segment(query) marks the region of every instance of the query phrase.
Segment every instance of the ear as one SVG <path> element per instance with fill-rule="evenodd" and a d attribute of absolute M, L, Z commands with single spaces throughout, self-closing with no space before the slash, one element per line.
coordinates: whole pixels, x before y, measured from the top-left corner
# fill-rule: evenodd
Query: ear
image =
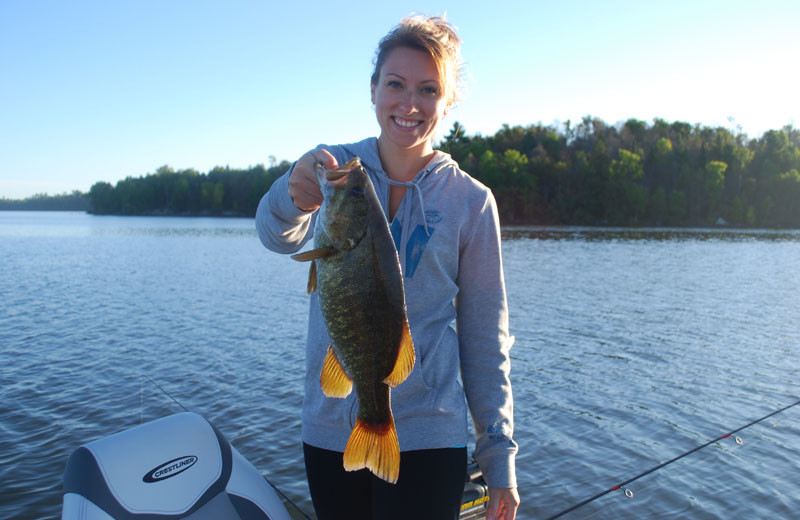
<path fill-rule="evenodd" d="M 376 87 L 375 83 L 370 82 L 371 90 L 371 101 L 374 106 L 376 104 L 375 99 L 375 93 Z"/>

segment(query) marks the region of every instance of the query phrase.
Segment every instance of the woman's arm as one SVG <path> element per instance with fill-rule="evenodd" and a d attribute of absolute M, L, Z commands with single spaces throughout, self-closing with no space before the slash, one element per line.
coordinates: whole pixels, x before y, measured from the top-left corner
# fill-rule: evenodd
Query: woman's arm
<path fill-rule="evenodd" d="M 470 217 L 465 227 L 472 231 L 460 250 L 458 279 L 459 292 L 456 299 L 457 323 L 461 361 L 461 374 L 468 403 L 474 422 L 477 437 L 475 455 L 490 489 L 516 488 L 515 463 L 517 445 L 513 439 L 513 399 L 509 375 L 510 371 L 509 351 L 514 341 L 508 331 L 508 313 L 502 262 L 499 220 L 495 201 L 488 189 L 483 206 Z"/>

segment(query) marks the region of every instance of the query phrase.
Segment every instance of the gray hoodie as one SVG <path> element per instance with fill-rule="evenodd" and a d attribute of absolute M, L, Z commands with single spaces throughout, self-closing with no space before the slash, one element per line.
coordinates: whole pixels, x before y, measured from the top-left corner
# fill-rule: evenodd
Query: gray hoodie
<path fill-rule="evenodd" d="M 398 183 L 389 179 L 381 166 L 376 137 L 356 143 L 336 146 L 319 146 L 330 152 L 341 166 L 357 154 L 370 176 L 385 212 L 388 206 L 390 184 L 407 185 L 406 193 L 390 226 L 398 251 L 404 279 L 408 317 L 416 354 L 416 365 L 406 381 L 391 391 L 392 408 L 401 451 L 465 446 L 468 441 L 467 405 L 471 413 L 477 434 L 475 456 L 491 488 L 516 487 L 515 460 L 517 445 L 513 440 L 513 402 L 509 376 L 510 368 L 509 351 L 514 341 L 508 332 L 508 313 L 502 265 L 499 221 L 495 200 L 490 190 L 458 168 L 449 155 L 440 151 L 410 183 Z M 312 292 L 308 327 L 302 436 L 305 443 L 325 449 L 343 452 L 355 421 L 355 392 L 345 399 L 326 398 L 320 389 L 319 376 L 329 341 L 317 294 Z M 297 210 L 287 192 L 290 171 L 277 180 L 261 200 L 256 214 L 256 227 L 263 245 L 278 253 L 296 253 L 312 238 L 316 213 Z"/>

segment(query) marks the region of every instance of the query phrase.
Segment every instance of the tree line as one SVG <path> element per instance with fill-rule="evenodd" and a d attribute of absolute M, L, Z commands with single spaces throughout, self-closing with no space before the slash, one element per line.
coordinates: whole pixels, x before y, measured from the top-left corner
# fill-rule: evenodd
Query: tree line
<path fill-rule="evenodd" d="M 757 140 L 727 129 L 654 119 L 652 125 L 634 118 L 613 127 L 596 118 L 586 117 L 575 127 L 569 122 L 557 128 L 550 126 L 503 126 L 493 137 L 469 136 L 457 122 L 440 146 L 451 154 L 461 167 L 493 190 L 503 223 L 644 226 L 706 226 L 725 223 L 738 226 L 800 228 L 800 131 L 791 126 L 769 131 Z"/>
<path fill-rule="evenodd" d="M 288 170 L 290 163 L 284 161 L 267 168 L 260 164 L 246 169 L 232 169 L 228 167 L 216 167 L 206 174 L 202 174 L 193 169 L 174 170 L 168 166 L 159 167 L 155 173 L 140 177 L 129 177 L 112 185 L 106 182 L 95 183 L 89 190 L 90 213 L 99 214 L 142 215 L 196 215 L 253 217 L 261 197 L 278 177 Z"/>
<path fill-rule="evenodd" d="M 39 194 L 23 199 L 16 199 L 0 198 L 0 210 L 33 211 L 88 211 L 90 204 L 87 194 L 75 189 L 73 192 L 56 195 Z"/>
<path fill-rule="evenodd" d="M 739 131 L 655 119 L 651 124 L 634 118 L 613 126 L 587 115 L 579 124 L 504 126 L 492 136 L 471 135 L 457 122 L 437 147 L 451 154 L 461 167 L 494 191 L 503 224 L 607 225 L 632 226 L 705 226 L 721 224 L 749 227 L 800 228 L 800 131 L 791 126 L 769 131 L 754 140 Z M 90 213 L 130 215 L 185 215 L 254 216 L 260 198 L 280 175 L 287 171 L 291 163 L 272 159 L 270 168 L 259 165 L 245 169 L 216 167 L 204 175 L 193 169 L 175 171 L 166 165 L 143 177 L 129 177 L 114 184 L 98 181 L 87 194 L 60 195 L 61 200 L 81 201 Z M 0 209 L 36 209 L 32 207 L 4 207 L 20 201 L 1 200 Z"/>

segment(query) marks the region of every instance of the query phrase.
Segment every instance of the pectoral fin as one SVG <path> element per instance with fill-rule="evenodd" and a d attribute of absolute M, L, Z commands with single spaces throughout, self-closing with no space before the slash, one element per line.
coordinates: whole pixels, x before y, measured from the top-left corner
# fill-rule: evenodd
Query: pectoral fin
<path fill-rule="evenodd" d="M 324 394 L 328 397 L 343 398 L 349 395 L 352 389 L 353 384 L 351 380 L 344 371 L 331 346 L 329 346 L 327 354 L 324 361 L 320 377 L 320 383 Z"/>
<path fill-rule="evenodd" d="M 327 258 L 334 254 L 336 252 L 336 248 L 329 246 L 326 247 L 314 249 L 300 253 L 295 254 L 290 257 L 294 260 L 301 262 Z"/>
<path fill-rule="evenodd" d="M 327 258 L 335 254 L 336 250 L 333 246 L 314 249 L 293 255 L 289 258 L 301 262 L 312 261 L 309 272 L 309 277 L 307 285 L 307 293 L 310 294 L 315 291 L 317 287 L 316 270 L 316 264 L 315 260 Z"/>
<path fill-rule="evenodd" d="M 392 371 L 383 382 L 392 387 L 396 387 L 406 379 L 413 369 L 415 362 L 415 352 L 407 320 L 403 325 L 399 352 L 394 367 Z"/>

